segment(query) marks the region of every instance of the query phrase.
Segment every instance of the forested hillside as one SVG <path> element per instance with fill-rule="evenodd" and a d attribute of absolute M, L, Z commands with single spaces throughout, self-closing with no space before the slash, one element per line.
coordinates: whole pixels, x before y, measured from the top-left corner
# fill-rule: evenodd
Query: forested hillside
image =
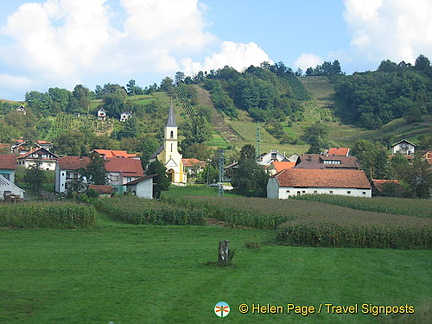
<path fill-rule="evenodd" d="M 258 121 L 261 126 L 260 138 L 264 150 L 275 149 L 290 153 L 318 152 L 330 146 L 351 145 L 357 140 L 366 138 L 387 145 L 403 136 L 413 140 L 418 140 L 426 147 L 430 141 L 430 126 L 432 118 L 432 68 L 428 59 L 421 54 L 413 65 L 383 61 L 376 71 L 343 75 L 338 61 L 328 62 L 307 70 L 305 75 L 300 71 L 294 72 L 281 62 L 275 64 L 263 63 L 260 67 L 252 66 L 241 72 L 229 67 L 188 76 L 178 71 L 174 78 L 166 77 L 160 83 L 140 88 L 133 79 L 127 85 L 109 84 L 99 86 L 93 91 L 80 84 L 71 91 L 52 87 L 46 92 L 28 91 L 24 102 L 0 101 L 0 142 L 10 143 L 19 138 L 31 140 L 41 139 L 53 141 L 55 153 L 75 155 L 85 154 L 94 148 L 122 149 L 134 152 L 141 152 L 145 159 L 159 146 L 170 100 L 174 103 L 178 120 L 182 150 L 185 157 L 207 158 L 214 155 L 213 151 L 220 146 L 237 155 L 244 144 L 256 144 Z M 106 110 L 108 118 L 102 122 L 95 117 L 100 107 Z M 119 121 L 120 114 L 125 111 L 132 112 L 133 117 L 124 122 Z M 24 116 L 15 110 L 23 104 L 27 112 Z"/>

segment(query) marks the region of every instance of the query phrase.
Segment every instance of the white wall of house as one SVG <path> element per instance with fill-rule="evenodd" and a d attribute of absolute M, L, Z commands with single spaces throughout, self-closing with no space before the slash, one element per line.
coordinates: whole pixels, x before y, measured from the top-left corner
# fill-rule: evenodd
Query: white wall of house
<path fill-rule="evenodd" d="M 289 187 L 279 187 L 277 180 L 274 178 L 270 178 L 267 187 L 267 197 L 275 199 L 287 199 L 293 196 L 308 194 L 328 194 L 348 196 L 359 197 L 372 198 L 372 189 L 343 188 L 311 188 Z"/>
<path fill-rule="evenodd" d="M 129 192 L 133 192 L 137 197 L 141 198 L 152 199 L 153 197 L 153 178 L 150 178 L 137 183 L 132 185 L 128 185 L 127 187 L 127 191 Z"/>
<path fill-rule="evenodd" d="M 23 199 L 25 191 L 17 186 L 9 180 L 0 175 L 0 201 L 3 200 L 4 194 L 6 192 L 8 192 L 14 195 L 20 195 L 20 198 Z"/>
<path fill-rule="evenodd" d="M 397 144 L 392 147 L 392 154 L 395 154 L 399 152 L 404 155 L 414 155 L 415 147 L 409 143 L 405 142 L 402 142 Z"/>
<path fill-rule="evenodd" d="M 44 161 L 42 160 L 40 165 L 40 169 L 45 170 L 55 171 L 56 167 L 57 164 L 55 160 Z M 27 169 L 35 165 L 36 165 L 36 161 L 32 159 L 19 159 L 18 161 L 18 165 L 24 166 Z"/>
<path fill-rule="evenodd" d="M 78 171 L 74 170 L 61 170 L 57 168 L 56 167 L 55 186 L 55 191 L 59 193 L 63 193 L 65 192 L 67 188 L 67 184 L 73 182 L 77 182 L 80 177 L 80 175 Z"/>

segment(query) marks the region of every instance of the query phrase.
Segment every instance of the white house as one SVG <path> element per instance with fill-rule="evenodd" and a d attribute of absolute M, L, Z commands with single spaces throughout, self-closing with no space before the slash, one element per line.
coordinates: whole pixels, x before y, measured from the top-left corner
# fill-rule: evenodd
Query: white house
<path fill-rule="evenodd" d="M 106 110 L 102 108 L 100 108 L 97 112 L 97 116 L 99 120 L 105 120 L 107 116 Z"/>
<path fill-rule="evenodd" d="M 131 116 L 133 116 L 131 111 L 126 111 L 120 114 L 120 120 L 121 122 L 125 122 L 128 119 L 133 117 Z"/>
<path fill-rule="evenodd" d="M 80 169 L 84 169 L 90 162 L 90 157 L 70 156 L 66 156 L 58 159 L 56 168 L 55 173 L 55 191 L 59 193 L 64 193 L 68 188 L 75 187 L 79 184 L 81 175 L 79 172 Z"/>
<path fill-rule="evenodd" d="M 36 163 L 40 162 L 40 168 L 44 170 L 48 170 L 53 171 L 56 169 L 57 161 L 59 158 L 57 155 L 44 148 L 40 147 L 18 157 L 18 165 L 24 166 L 26 168 L 36 165 Z"/>
<path fill-rule="evenodd" d="M 372 194 L 372 187 L 363 170 L 349 170 L 327 169 L 297 169 L 285 169 L 270 178 L 267 185 L 267 198 L 286 199 L 292 196 L 307 194 L 331 194 L 358 197 L 366 197 L 371 198 Z"/>
<path fill-rule="evenodd" d="M 141 198 L 152 199 L 153 197 L 153 178 L 157 176 L 158 175 L 155 174 L 151 175 L 145 176 L 133 181 L 126 183 L 126 191 L 134 194 L 138 197 Z"/>
<path fill-rule="evenodd" d="M 395 143 L 391 146 L 391 150 L 393 155 L 397 153 L 401 153 L 402 155 L 406 155 L 413 156 L 414 154 L 415 146 L 416 145 L 404 139 Z"/>
<path fill-rule="evenodd" d="M 144 176 L 144 172 L 139 158 L 114 158 L 106 160 L 105 168 L 109 178 L 109 183 L 113 188 L 115 193 L 122 194 L 126 191 L 126 184 L 133 181 L 138 179 Z"/>
<path fill-rule="evenodd" d="M 25 191 L 17 186 L 11 181 L 5 178 L 1 175 L 0 176 L 0 201 L 1 201 L 13 198 L 14 199 L 24 199 L 24 195 Z"/>
<path fill-rule="evenodd" d="M 268 153 L 265 153 L 260 156 L 259 164 L 262 165 L 269 165 L 273 162 L 289 162 L 290 160 L 285 155 L 281 153 L 276 150 L 272 150 Z"/>
<path fill-rule="evenodd" d="M 5 179 L 10 180 L 13 184 L 15 181 L 15 171 L 17 168 L 17 159 L 15 155 L 11 154 L 0 154 L 0 175 L 4 177 Z"/>

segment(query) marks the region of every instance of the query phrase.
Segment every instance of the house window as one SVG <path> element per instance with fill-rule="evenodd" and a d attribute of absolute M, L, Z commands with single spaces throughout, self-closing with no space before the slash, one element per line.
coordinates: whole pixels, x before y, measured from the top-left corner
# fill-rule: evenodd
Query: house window
<path fill-rule="evenodd" d="M 302 191 L 302 194 L 305 194 L 305 191 Z"/>
<path fill-rule="evenodd" d="M 287 193 L 290 193 L 290 190 L 286 190 Z"/>
<path fill-rule="evenodd" d="M 333 191 L 329 191 L 330 194 L 333 194 Z"/>
<path fill-rule="evenodd" d="M 297 195 L 301 195 L 301 192 L 299 191 L 297 191 Z"/>
<path fill-rule="evenodd" d="M 319 192 L 316 190 L 314 190 L 314 194 L 317 194 Z"/>
<path fill-rule="evenodd" d="M 366 192 L 362 192 L 363 195 L 366 195 Z"/>
<path fill-rule="evenodd" d="M 112 175 L 111 177 L 111 181 L 118 181 L 119 179 L 120 178 L 116 175 Z"/>
<path fill-rule="evenodd" d="M 10 176 L 9 173 L 0 173 L 0 175 L 4 177 L 5 179 L 10 180 Z"/>
<path fill-rule="evenodd" d="M 347 191 L 347 194 L 351 194 L 351 191 Z"/>

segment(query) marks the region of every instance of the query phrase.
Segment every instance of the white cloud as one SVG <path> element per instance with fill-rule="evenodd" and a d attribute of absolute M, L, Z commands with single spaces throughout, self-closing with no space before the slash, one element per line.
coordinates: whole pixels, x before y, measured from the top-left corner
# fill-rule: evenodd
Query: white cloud
<path fill-rule="evenodd" d="M 302 53 L 298 59 L 294 62 L 294 67 L 302 69 L 303 71 L 307 71 L 305 70 L 310 67 L 314 68 L 318 65 L 322 64 L 324 61 L 321 57 L 315 54 L 309 53 Z"/>
<path fill-rule="evenodd" d="M 186 73 L 196 73 L 200 71 L 209 71 L 213 69 L 221 68 L 225 66 L 229 66 L 239 71 L 252 65 L 258 65 L 264 62 L 271 62 L 267 54 L 256 44 L 252 42 L 246 44 L 244 43 L 238 43 L 227 41 L 223 41 L 219 52 L 213 54 L 206 58 L 203 63 L 198 62 L 194 62 L 189 58 L 183 59 L 183 68 Z"/>
<path fill-rule="evenodd" d="M 362 56 L 371 61 L 379 62 L 385 59 L 389 59 L 398 63 L 403 60 L 413 63 L 420 53 L 428 56 L 432 56 L 432 2 L 429 0 L 418 0 L 414 1 L 398 0 L 344 0 L 345 6 L 345 10 L 344 17 L 352 34 L 351 45 L 358 51 L 358 56 Z"/>
<path fill-rule="evenodd" d="M 7 71 L 19 70 L 21 75 L 27 75 L 35 87 L 26 91 L 44 88 L 40 85 L 68 87 L 70 90 L 75 85 L 90 79 L 101 84 L 108 82 L 118 83 L 127 78 L 136 78 L 151 73 L 173 74 L 177 71 L 187 68 L 191 71 L 215 69 L 228 65 L 240 69 L 252 64 L 258 64 L 269 59 L 266 53 L 254 43 L 245 44 L 221 41 L 215 36 L 205 31 L 207 24 L 204 19 L 204 12 L 209 9 L 195 0 L 46 0 L 41 3 L 28 3 L 21 6 L 16 12 L 9 16 L 5 26 L 0 26 L 0 37 L 7 38 L 7 42 L 0 43 L 0 67 L 7 67 Z M 213 54 L 213 51 L 220 46 L 219 52 Z M 5 96 L 2 90 L 0 88 L 0 97 Z M 14 89 L 11 83 L 9 89 Z"/>

